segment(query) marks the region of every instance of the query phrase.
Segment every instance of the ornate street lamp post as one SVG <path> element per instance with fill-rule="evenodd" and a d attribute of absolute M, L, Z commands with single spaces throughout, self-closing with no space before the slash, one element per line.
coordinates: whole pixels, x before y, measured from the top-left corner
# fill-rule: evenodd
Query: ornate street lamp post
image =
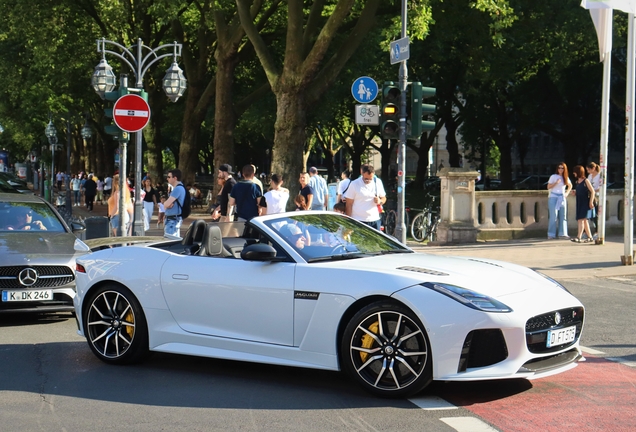
<path fill-rule="evenodd" d="M 102 59 L 95 69 L 92 80 L 95 91 L 104 99 L 106 92 L 113 91 L 115 87 L 115 76 L 111 68 L 106 61 L 104 54 L 108 53 L 117 57 L 127 64 L 135 76 L 135 88 L 128 88 L 128 91 L 140 92 L 143 98 L 146 94 L 143 90 L 143 77 L 149 67 L 161 59 L 173 55 L 173 62 L 162 81 L 165 93 L 172 102 L 176 102 L 186 89 L 186 80 L 176 61 L 181 54 L 182 45 L 175 43 L 162 45 L 153 49 L 143 44 L 142 40 L 139 38 L 136 44 L 128 48 L 116 42 L 102 38 L 97 41 L 97 51 L 102 53 Z M 143 204 L 141 197 L 141 179 L 143 167 L 142 154 L 142 131 L 137 131 L 135 142 L 135 192 L 134 235 L 140 236 L 145 234 L 142 218 Z M 120 171 L 120 178 L 126 179 L 126 165 L 121 162 Z M 158 55 L 158 52 L 165 49 L 172 49 L 172 53 Z M 117 48 L 119 52 L 106 49 L 107 43 Z M 132 53 L 136 47 L 136 54 Z"/>
<path fill-rule="evenodd" d="M 53 186 L 55 179 L 54 165 L 55 161 L 55 150 L 58 142 L 57 135 L 57 131 L 55 127 L 52 122 L 51 114 L 49 114 L 49 122 L 45 129 L 45 135 L 47 136 L 52 154 L 51 167 L 50 181 L 49 190 L 49 198 L 51 203 L 54 203 L 53 192 Z"/>

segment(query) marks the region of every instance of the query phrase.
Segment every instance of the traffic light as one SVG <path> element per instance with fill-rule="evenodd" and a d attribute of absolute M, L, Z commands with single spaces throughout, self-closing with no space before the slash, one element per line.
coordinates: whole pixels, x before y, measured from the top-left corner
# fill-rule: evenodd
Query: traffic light
<path fill-rule="evenodd" d="M 429 131 L 434 129 L 436 124 L 434 121 L 428 121 L 422 120 L 422 117 L 435 113 L 436 107 L 435 105 L 422 103 L 422 100 L 435 96 L 436 92 L 436 88 L 427 87 L 423 87 L 421 82 L 413 82 L 411 85 L 411 123 L 410 132 L 407 137 L 410 139 L 419 139 L 424 131 Z"/>
<path fill-rule="evenodd" d="M 381 135 L 383 139 L 399 139 L 399 112 L 401 91 L 397 85 L 393 82 L 385 82 L 383 88 L 381 106 L 381 115 L 382 119 L 381 128 Z"/>
<path fill-rule="evenodd" d="M 114 91 L 104 93 L 104 99 L 110 101 L 114 104 L 119 98 L 129 93 L 127 86 L 127 80 L 121 80 L 120 83 L 119 89 Z M 109 124 L 104 127 L 105 132 L 110 135 L 116 137 L 118 141 L 123 142 L 129 142 L 129 133 L 122 130 L 114 124 Z M 104 108 L 104 113 L 106 118 L 113 119 L 113 109 L 111 104 L 110 108 Z"/>

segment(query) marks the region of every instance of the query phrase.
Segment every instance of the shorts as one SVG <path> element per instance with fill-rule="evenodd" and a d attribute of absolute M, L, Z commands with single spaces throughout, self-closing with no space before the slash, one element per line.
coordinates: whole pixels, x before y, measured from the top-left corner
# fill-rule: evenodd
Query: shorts
<path fill-rule="evenodd" d="M 119 229 L 120 218 L 119 220 L 119 215 L 115 215 L 110 218 L 110 220 L 111 228 L 115 230 Z M 125 232 L 122 236 L 126 236 L 128 232 L 130 223 L 130 217 L 128 213 L 129 212 L 126 212 L 126 216 L 124 221 L 125 225 Z"/>

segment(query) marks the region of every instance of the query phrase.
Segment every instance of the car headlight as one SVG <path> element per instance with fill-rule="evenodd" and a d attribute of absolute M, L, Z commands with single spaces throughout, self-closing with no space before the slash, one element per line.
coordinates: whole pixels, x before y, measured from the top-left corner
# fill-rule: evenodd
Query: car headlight
<path fill-rule="evenodd" d="M 486 312 L 505 313 L 512 312 L 512 309 L 506 305 L 490 297 L 465 288 L 443 283 L 427 283 L 421 284 L 428 288 L 432 289 L 461 303 L 470 308 Z"/>
<path fill-rule="evenodd" d="M 549 281 L 553 283 L 558 287 L 571 294 L 567 288 L 566 288 L 561 284 L 552 278 L 540 272 L 536 271 L 536 273 L 537 273 Z"/>

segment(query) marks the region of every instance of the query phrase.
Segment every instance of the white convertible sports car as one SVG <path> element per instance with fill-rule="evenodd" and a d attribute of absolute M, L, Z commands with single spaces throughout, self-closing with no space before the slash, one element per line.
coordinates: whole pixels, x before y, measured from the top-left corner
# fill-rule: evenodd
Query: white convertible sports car
<path fill-rule="evenodd" d="M 417 393 L 434 380 L 459 381 L 513 378 L 535 378 L 569 370 L 582 356 L 578 345 L 584 322 L 584 306 L 560 284 L 529 269 L 508 263 L 474 258 L 444 257 L 416 253 L 389 237 L 341 214 L 325 212 L 295 212 L 254 218 L 249 223 L 207 224 L 203 221 L 194 222 L 182 242 L 166 241 L 105 249 L 77 258 L 75 306 L 80 335 L 85 336 L 93 353 L 106 363 L 121 364 L 140 361 L 152 351 L 332 370 L 345 370 L 367 390 L 380 396 L 403 397 Z"/>

